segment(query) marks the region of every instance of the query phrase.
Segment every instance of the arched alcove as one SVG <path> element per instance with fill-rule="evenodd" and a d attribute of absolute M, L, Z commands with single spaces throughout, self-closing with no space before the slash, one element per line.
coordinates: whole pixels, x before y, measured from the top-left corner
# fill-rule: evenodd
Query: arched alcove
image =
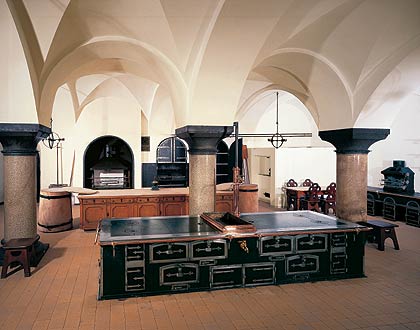
<path fill-rule="evenodd" d="M 176 137 L 169 137 L 161 141 L 158 146 L 156 152 L 157 174 L 157 180 L 160 186 L 171 187 L 183 187 L 188 186 L 188 170 L 187 147 L 183 141 Z"/>
<path fill-rule="evenodd" d="M 100 137 L 92 141 L 87 147 L 84 154 L 84 187 L 96 189 L 112 189 L 133 188 L 134 176 L 133 170 L 134 166 L 134 160 L 133 153 L 129 145 L 123 140 L 115 136 L 108 135 Z"/>

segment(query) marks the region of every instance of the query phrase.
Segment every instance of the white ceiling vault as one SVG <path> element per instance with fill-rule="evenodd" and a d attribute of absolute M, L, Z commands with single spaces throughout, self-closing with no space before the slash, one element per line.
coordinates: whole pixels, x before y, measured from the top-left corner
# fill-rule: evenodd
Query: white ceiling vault
<path fill-rule="evenodd" d="M 295 95 L 309 110 L 319 130 L 353 127 L 388 127 L 397 114 L 405 100 L 420 90 L 420 1 L 412 0 L 118 0 L 7 0 L 8 7 L 23 47 L 32 85 L 38 121 L 48 126 L 57 92 L 63 85 L 71 91 L 75 121 L 89 104 L 99 98 L 111 97 L 128 98 L 135 102 L 149 121 L 164 103 L 171 108 L 176 128 L 188 124 L 225 125 L 251 114 L 258 117 L 258 111 L 264 111 L 264 96 L 271 91 L 282 90 Z"/>

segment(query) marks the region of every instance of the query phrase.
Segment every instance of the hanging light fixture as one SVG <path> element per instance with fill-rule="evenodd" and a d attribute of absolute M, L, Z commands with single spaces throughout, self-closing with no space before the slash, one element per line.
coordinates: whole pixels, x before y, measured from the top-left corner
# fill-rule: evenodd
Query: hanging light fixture
<path fill-rule="evenodd" d="M 51 129 L 51 133 L 44 139 L 42 141 L 45 146 L 50 149 L 56 148 L 56 185 L 52 184 L 49 186 L 53 186 L 57 187 L 60 186 L 64 186 L 64 184 L 63 183 L 59 184 L 59 151 L 63 151 L 61 149 L 61 142 L 65 140 L 65 139 L 60 137 L 57 133 L 53 132 L 52 123 L 53 121 L 51 117 L 50 121 Z M 61 166 L 62 168 L 62 155 L 61 153 Z M 63 173 L 63 169 L 61 168 L 61 176 Z"/>
<path fill-rule="evenodd" d="M 278 103 L 279 92 L 276 92 L 276 133 L 275 133 L 267 140 L 272 144 L 274 148 L 278 149 L 279 148 L 283 145 L 283 143 L 287 141 L 282 134 L 279 133 L 278 113 L 279 110 Z"/>
<path fill-rule="evenodd" d="M 242 138 L 251 137 L 249 138 L 261 137 L 268 138 L 267 140 L 271 143 L 273 147 L 277 149 L 281 147 L 287 140 L 286 137 L 312 137 L 312 133 L 279 133 L 278 116 L 279 107 L 278 104 L 278 97 L 279 93 L 277 91 L 276 94 L 276 133 L 239 133 L 238 136 Z"/>
<path fill-rule="evenodd" d="M 61 142 L 65 140 L 64 138 L 60 138 L 60 137 L 57 133 L 53 132 L 53 128 L 52 125 L 53 121 L 51 117 L 50 122 L 51 128 L 51 132 L 46 138 L 42 140 L 43 144 L 50 149 L 56 148 Z"/>

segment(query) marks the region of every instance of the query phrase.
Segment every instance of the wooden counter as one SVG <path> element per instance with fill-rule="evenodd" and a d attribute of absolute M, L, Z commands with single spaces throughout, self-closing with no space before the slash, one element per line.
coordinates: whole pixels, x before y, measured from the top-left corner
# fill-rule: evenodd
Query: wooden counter
<path fill-rule="evenodd" d="M 105 218 L 122 218 L 139 217 L 188 215 L 189 211 L 189 188 L 162 188 L 153 192 L 149 187 L 144 189 L 103 190 L 91 195 L 79 195 L 80 205 L 80 228 L 87 230 L 96 229 L 99 221 Z M 217 191 L 216 196 L 216 212 L 231 212 L 233 207 L 233 191 Z"/>

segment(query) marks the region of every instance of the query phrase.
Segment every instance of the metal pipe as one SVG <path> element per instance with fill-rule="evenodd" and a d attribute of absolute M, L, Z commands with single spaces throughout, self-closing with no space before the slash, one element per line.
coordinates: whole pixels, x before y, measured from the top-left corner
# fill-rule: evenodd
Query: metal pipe
<path fill-rule="evenodd" d="M 235 129 L 235 166 L 233 169 L 233 200 L 234 206 L 233 204 L 234 213 L 233 211 L 234 216 L 240 217 L 239 216 L 239 183 L 240 185 L 239 178 L 239 172 L 238 159 L 239 155 L 238 148 L 238 122 L 234 122 L 233 125 Z"/>

